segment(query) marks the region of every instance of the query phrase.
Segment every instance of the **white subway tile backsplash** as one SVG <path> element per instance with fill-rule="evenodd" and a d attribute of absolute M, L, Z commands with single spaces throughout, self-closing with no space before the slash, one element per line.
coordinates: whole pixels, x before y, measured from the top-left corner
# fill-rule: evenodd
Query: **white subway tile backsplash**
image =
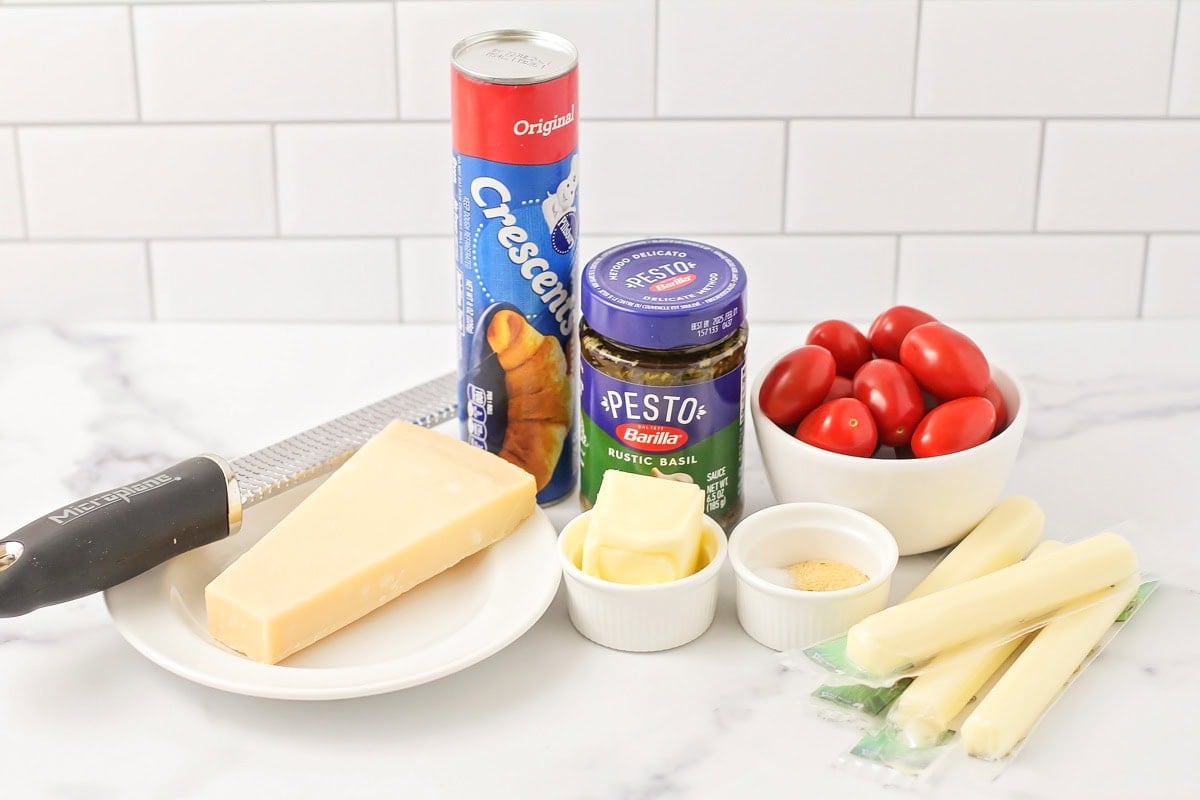
<path fill-rule="evenodd" d="M 281 230 L 284 235 L 445 234 L 451 230 L 453 208 L 451 144 L 448 125 L 427 123 L 387 124 L 279 125 L 276 130 Z"/>
<path fill-rule="evenodd" d="M 1180 7 L 1171 93 L 1170 114 L 1183 116 L 1200 116 L 1200 0 L 1182 0 Z"/>
<path fill-rule="evenodd" d="M 1013 235 L 1009 236 L 917 236 L 901 237 L 897 294 L 898 302 L 923 308 L 941 317 L 952 319 L 985 319 L 1137 317 L 1142 276 L 1144 237 L 1136 236 Z"/>
<path fill-rule="evenodd" d="M 420 237 L 400 239 L 401 317 L 404 322 L 435 323 L 451 323 L 455 321 L 455 302 L 456 280 L 454 241 L 449 237 Z M 642 237 L 635 235 L 590 235 L 585 231 L 581 236 L 577 256 L 579 270 L 595 255 L 611 246 Z"/>
<path fill-rule="evenodd" d="M 1142 314 L 1147 317 L 1200 317 L 1200 235 L 1155 235 L 1150 237 Z"/>
<path fill-rule="evenodd" d="M 791 236 L 687 235 L 667 231 L 656 235 L 697 239 L 728 251 L 746 267 L 750 291 L 749 316 L 755 322 L 814 320 L 834 316 L 861 321 L 871 319 L 879 310 L 892 304 L 895 257 L 895 236 L 832 236 L 810 237 Z M 455 318 L 454 291 L 454 244 L 448 236 L 401 239 L 402 321 L 452 323 Z M 597 235 L 583 233 L 577 258 L 580 270 L 597 254 L 612 246 L 647 236 L 643 234 Z"/>
<path fill-rule="evenodd" d="M 400 240 L 401 319 L 405 322 L 434 323 L 453 323 L 456 318 L 456 277 L 454 243 L 450 237 L 423 237 Z"/>
<path fill-rule="evenodd" d="M 659 18 L 659 114 L 707 117 L 717 116 L 908 115 L 911 103 L 914 49 L 918 4 L 910 0 L 845 0 L 838 2 L 803 0 L 744 0 L 738 3 L 714 0 L 661 0 Z"/>
<path fill-rule="evenodd" d="M 627 232 L 660 233 L 665 230 L 729 233 L 777 232 L 780 228 L 784 173 L 784 124 L 779 122 L 710 121 L 594 122 L 581 125 L 581 218 L 584 229 L 598 233 Z"/>
<path fill-rule="evenodd" d="M 745 263 L 752 284 L 750 318 L 764 323 L 839 316 L 863 323 L 898 297 L 954 319 L 1200 316 L 1200 0 L 517 0 L 502 3 L 483 0 L 0 0 L 0 319 L 122 320 L 155 317 L 182 320 L 392 320 L 443 324 L 454 321 L 449 91 L 450 47 L 464 35 L 502 27 L 534 27 L 566 35 L 581 50 L 582 264 L 608 246 L 651 235 L 693 238 L 726 248 Z"/>
<path fill-rule="evenodd" d="M 150 300 L 144 247 L 141 243 L 87 242 L 83 243 L 0 243 L 0 322 L 23 321 L 64 321 L 77 322 L 144 321 L 150 319 Z"/>
<path fill-rule="evenodd" d="M 594 257 L 605 250 L 617 245 L 638 239 L 649 238 L 644 234 L 629 234 L 625 235 L 613 234 L 590 234 L 585 229 L 581 235 L 578 253 L 578 263 L 580 270 Z M 654 234 L 658 236 L 671 234 Z"/>
<path fill-rule="evenodd" d="M 274 229 L 270 134 L 266 126 L 111 126 L 24 128 L 19 133 L 29 232 L 34 237 L 87 238 L 270 235 Z"/>
<path fill-rule="evenodd" d="M 580 54 L 580 106 L 586 118 L 623 117 L 647 117 L 654 113 L 655 0 L 529 0 L 501 3 L 436 0 L 396 3 L 396 22 L 399 58 L 401 118 L 409 119 L 448 119 L 450 49 L 459 39 L 477 32 L 502 28 L 529 28 L 545 30 L 565 36 L 575 44 Z"/>
<path fill-rule="evenodd" d="M 233 120 L 364 119 L 394 118 L 396 114 L 395 58 L 391 9 L 378 3 L 307 3 L 247 6 L 140 7 L 133 10 L 143 117 L 148 120 Z"/>
<path fill-rule="evenodd" d="M 1039 229 L 1051 231 L 1184 231 L 1200 229 L 1200 121 L 1117 121 L 1097 122 L 1049 121 L 1046 128 L 1038 221 Z"/>
<path fill-rule="evenodd" d="M 753 322 L 813 321 L 833 317 L 855 320 L 868 320 L 892 303 L 895 259 L 895 236 L 721 236 L 697 236 L 737 257 L 746 267 L 749 291 L 748 314 Z"/>
<path fill-rule="evenodd" d="M 19 174 L 15 146 L 15 132 L 9 128 L 0 128 L 0 239 L 19 237 L 23 235 L 23 229 Z"/>
<path fill-rule="evenodd" d="M 1026 0 L 1014 3 L 983 0 L 928 0 L 923 4 L 916 90 L 916 114 L 943 116 L 1070 115 L 1074 116 L 1159 115 L 1166 106 L 1175 20 L 1175 0 L 1093 0 L 1074 4 L 1055 0 Z"/>
<path fill-rule="evenodd" d="M 127 9 L 120 7 L 86 8 L 0 8 L 0 122 L 115 121 L 129 121 L 137 118 L 132 50 Z"/>
<path fill-rule="evenodd" d="M 267 320 L 272 321 L 397 321 L 399 298 L 396 245 L 392 240 L 287 241 L 242 241 L 155 242 L 150 246 L 157 317 L 162 320 L 215 321 Z"/>
<path fill-rule="evenodd" d="M 869 319 L 892 302 L 896 238 L 888 236 L 826 236 L 818 237 L 742 235 L 694 235 L 666 232 L 655 235 L 697 239 L 728 251 L 745 266 L 750 288 L 749 317 L 756 322 L 815 320 L 832 316 L 861 320 Z M 427 280 L 433 265 L 446 258 L 453 265 L 453 242 L 449 239 L 431 238 L 402 241 L 402 276 L 405 321 L 448 322 L 454 321 L 453 290 L 453 277 L 446 281 L 449 287 Z M 610 247 L 647 236 L 643 234 L 584 235 L 581 239 L 578 262 L 581 270 L 592 257 Z"/>
<path fill-rule="evenodd" d="M 816 236 L 698 234 L 666 231 L 654 235 L 698 240 L 727 251 L 742 263 L 747 273 L 749 319 L 753 322 L 813 321 L 833 317 L 862 321 L 868 320 L 892 303 L 895 265 L 895 236 Z M 647 236 L 640 234 L 589 236 L 585 233 L 581 240 L 580 267 L 597 254 L 610 247 Z"/>
<path fill-rule="evenodd" d="M 871 121 L 793 121 L 790 125 L 788 164 L 787 230 L 793 232 L 1022 231 L 1032 227 L 1039 139 L 1039 123 L 1031 121 Z"/>

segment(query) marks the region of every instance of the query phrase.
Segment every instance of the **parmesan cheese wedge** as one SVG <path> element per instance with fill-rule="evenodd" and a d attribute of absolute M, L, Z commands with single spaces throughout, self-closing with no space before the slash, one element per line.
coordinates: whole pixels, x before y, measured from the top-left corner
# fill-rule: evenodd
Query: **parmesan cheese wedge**
<path fill-rule="evenodd" d="M 997 669 L 1004 663 L 1027 637 L 1019 636 L 969 658 L 962 658 L 952 653 L 934 659 L 897 699 L 888 714 L 889 721 L 901 730 L 911 747 L 928 747 L 936 744 L 941 734 L 949 728 L 951 722 L 966 706 Z M 1065 547 L 1061 542 L 1045 541 L 1040 544 L 1028 558 L 1035 559 Z"/>
<path fill-rule="evenodd" d="M 868 674 L 884 677 L 912 665 L 921 665 L 940 654 L 967 642 L 986 642 L 988 637 L 1002 635 L 1025 624 L 1032 624 L 1080 597 L 1112 586 L 1137 572 L 1137 558 L 1128 541 L 1114 533 L 1103 533 L 1040 558 L 1021 562 L 975 579 L 880 611 L 851 627 L 847 635 L 846 654 Z"/>
<path fill-rule="evenodd" d="M 371 439 L 323 484 L 206 587 L 205 593 L 209 632 L 218 641 L 256 661 L 276 663 L 332 633 L 511 533 L 536 508 L 534 479 L 523 470 L 494 455 L 428 429 L 396 421 Z"/>
<path fill-rule="evenodd" d="M 1137 592 L 1139 581 L 1136 575 L 1125 579 L 1096 598 L 1080 601 L 1079 609 L 1055 619 L 1034 635 L 1031 642 L 1009 667 L 963 724 L 961 734 L 970 755 L 998 759 L 1010 752 L 1029 732 L 1056 695 L 1104 635 Z"/>
<path fill-rule="evenodd" d="M 1013 496 L 1004 500 L 992 509 L 964 539 L 948 553 L 920 583 L 905 597 L 904 601 L 915 599 L 990 573 L 1018 562 L 1028 554 L 1042 534 L 1045 514 L 1036 502 L 1026 496 Z"/>

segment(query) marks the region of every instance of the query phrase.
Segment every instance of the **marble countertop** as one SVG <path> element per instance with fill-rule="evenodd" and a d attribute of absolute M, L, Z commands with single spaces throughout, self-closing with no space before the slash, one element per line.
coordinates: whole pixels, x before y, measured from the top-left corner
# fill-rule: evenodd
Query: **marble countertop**
<path fill-rule="evenodd" d="M 473 668 L 424 686 L 368 699 L 311 703 L 264 700 L 222 693 L 175 677 L 140 657 L 117 633 L 97 596 L 0 622 L 0 793 L 6 798 L 105 798 L 556 797 L 603 800 L 690 797 L 867 797 L 889 791 L 833 766 L 859 734 L 813 718 L 805 704 L 811 678 L 781 669 L 778 657 L 747 638 L 737 624 L 728 568 L 715 624 L 701 639 L 671 652 L 639 655 L 604 650 L 579 636 L 568 621 L 562 592 L 539 623 L 515 644 Z M 1043 722 L 1013 765 L 991 784 L 952 775 L 927 789 L 935 797 L 1065 798 L 1196 796 L 1195 729 L 1200 716 L 1200 538 L 1195 501 L 1200 469 L 1200 322 L 975 323 L 961 326 L 1000 364 L 1024 380 L 1033 402 L 1029 428 L 1008 490 L 1036 497 L 1047 511 L 1047 535 L 1072 540 L 1128 520 L 1142 563 L 1163 579 L 1163 586 Z M 446 326 L 158 325 L 0 328 L 0 529 L 10 530 L 70 500 L 142 475 L 202 450 L 235 456 L 452 368 L 454 335 Z M 806 326 L 758 326 L 752 330 L 751 369 L 802 338 Z M 772 503 L 752 437 L 747 438 L 747 511 Z M 904 593 L 929 568 L 934 556 L 903 558 L 893 593 Z M 549 510 L 559 527 L 578 509 L 572 500 Z"/>

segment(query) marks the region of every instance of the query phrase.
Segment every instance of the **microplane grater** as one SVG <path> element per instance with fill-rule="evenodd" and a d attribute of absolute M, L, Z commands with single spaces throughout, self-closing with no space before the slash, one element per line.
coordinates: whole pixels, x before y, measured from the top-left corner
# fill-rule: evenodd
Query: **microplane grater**
<path fill-rule="evenodd" d="M 107 589 L 146 571 L 182 553 L 229 536 L 241 528 L 243 509 L 337 468 L 384 426 L 398 419 L 431 428 L 457 415 L 457 374 L 451 373 L 356 410 L 232 461 L 208 453 L 187 459 L 138 481 L 81 499 L 39 518 L 0 540 L 0 617 L 11 617 Z"/>
<path fill-rule="evenodd" d="M 457 416 L 457 374 L 450 373 L 326 422 L 230 462 L 238 487 L 241 506 L 247 507 L 336 468 L 391 421 L 400 419 L 426 427 L 433 427 Z"/>

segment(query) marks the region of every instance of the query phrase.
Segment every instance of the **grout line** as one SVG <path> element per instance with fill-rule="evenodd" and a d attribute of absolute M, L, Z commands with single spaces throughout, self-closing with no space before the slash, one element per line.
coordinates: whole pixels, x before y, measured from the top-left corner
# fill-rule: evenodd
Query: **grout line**
<path fill-rule="evenodd" d="M 787 232 L 790 237 L 840 237 L 893 236 L 952 237 L 1027 237 L 1035 234 L 1040 237 L 1125 237 L 1152 234 L 1200 234 L 1200 225 L 1196 228 L 1182 229 L 1148 230 L 1144 229 L 1126 230 L 1049 229 L 1032 232 L 1026 229 L 970 230 L 895 230 L 799 231 L 794 230 Z M 687 233 L 720 236 L 778 236 L 770 233 L 735 233 L 700 231 Z M 605 233 L 602 235 L 627 235 L 624 233 Z"/>
<path fill-rule="evenodd" d="M 1164 121 L 1200 122 L 1200 114 L 1167 115 L 1085 116 L 939 116 L 925 115 L 918 117 L 893 115 L 830 116 L 779 115 L 767 116 L 631 116 L 591 117 L 583 121 L 584 125 L 662 122 L 685 124 L 690 123 L 738 123 L 742 124 L 779 122 L 810 123 L 832 122 L 841 123 L 912 122 L 930 123 L 971 122 L 1000 124 L 1020 122 L 1039 122 L 1048 121 L 1104 124 L 1117 122 L 1136 123 L 1160 123 Z M 145 120 L 140 123 L 130 120 L 78 120 L 60 121 L 8 120 L 4 124 L 33 128 L 152 127 L 183 127 L 244 126 L 273 124 L 292 126 L 351 126 L 396 125 L 398 120 L 392 117 L 364 117 L 360 118 L 315 118 L 295 119 L 283 118 L 229 119 Z M 404 118 L 398 121 L 405 125 L 449 125 L 449 118 L 433 119 Z M 180 8 L 181 4 L 173 4 L 172 8 Z"/>
<path fill-rule="evenodd" d="M 1040 134 L 1035 177 L 1031 230 L 1035 232 L 1038 230 L 1038 221 L 1040 206 L 1040 197 L 1042 189 L 1042 179 L 1047 130 L 1047 122 L 1043 120 L 1040 126 Z"/>
<path fill-rule="evenodd" d="M 353 235 L 289 235 L 277 236 L 273 234 L 251 235 L 227 235 L 219 234 L 167 235 L 153 235 L 153 241 L 189 243 L 226 242 L 243 242 L 296 241 L 300 242 L 313 241 L 386 241 L 396 238 L 430 239 L 451 238 L 450 234 L 396 234 L 392 233 Z M 78 237 L 64 236 L 37 237 L 31 241 L 39 243 L 135 243 L 143 241 L 144 236 L 134 235 L 120 235 L 107 237 L 96 235 Z"/>
<path fill-rule="evenodd" d="M 1004 238 L 1036 236 L 1040 238 L 1065 237 L 1126 237 L 1152 235 L 1199 235 L 1200 228 L 1164 230 L 1056 230 L 1030 232 L 1026 230 L 966 231 L 929 231 L 925 230 L 887 231 L 788 231 L 782 234 L 777 231 L 740 232 L 734 231 L 690 230 L 673 231 L 673 235 L 702 237 L 773 238 L 803 239 L 808 238 L 840 238 L 855 239 L 905 236 L 936 237 L 989 237 Z M 381 232 L 350 234 L 289 234 L 276 236 L 270 233 L 260 235 L 228 234 L 153 235 L 154 241 L 200 242 L 327 241 L 364 241 L 397 239 L 428 240 L 453 240 L 453 231 L 441 233 L 411 233 Z M 142 235 L 130 234 L 107 236 L 91 234 L 86 236 L 40 236 L 29 239 L 36 243 L 142 242 Z M 586 232 L 586 237 L 638 237 L 660 235 L 661 231 L 600 230 Z"/>
<path fill-rule="evenodd" d="M 138 55 L 134 19 L 134 10 L 132 5 L 126 8 L 127 14 L 128 31 L 130 38 L 130 53 L 132 62 L 134 99 L 135 103 L 135 118 L 137 122 L 141 122 L 143 117 L 140 83 L 140 71 L 138 63 Z"/>
<path fill-rule="evenodd" d="M 782 169 L 783 179 L 781 183 L 782 187 L 780 233 L 787 233 L 787 219 L 790 176 L 789 172 L 790 166 L 790 122 L 784 122 L 783 160 Z"/>
<path fill-rule="evenodd" d="M 909 116 L 915 118 L 916 112 L 920 45 L 924 0 L 917 0 L 917 12 L 913 51 L 913 70 L 911 88 L 910 109 Z"/>
<path fill-rule="evenodd" d="M 122 5 L 132 2 L 138 6 L 165 7 L 178 7 L 182 4 L 176 0 L 55 0 L 52 5 L 57 8 L 95 8 L 100 5 Z M 223 6 L 245 6 L 261 4 L 264 0 L 194 0 L 188 5 Z M 18 7 L 45 6 L 48 0 L 0 0 L 0 5 Z M 286 0 L 280 5 L 331 5 L 330 0 Z M 357 2 L 370 5 L 380 5 L 393 2 L 391 0 L 354 0 Z M 337 5 L 337 0 L 332 0 L 331 4 Z"/>
<path fill-rule="evenodd" d="M 1147 234 L 1144 238 L 1142 260 L 1141 281 L 1139 289 L 1137 319 L 1143 319 L 1145 313 L 1146 287 L 1149 263 L 1148 263 L 1150 240 L 1150 235 Z"/>
<path fill-rule="evenodd" d="M 273 199 L 274 233 L 275 238 L 281 237 L 281 227 L 280 182 L 278 165 L 276 125 L 271 123 L 269 132 L 270 140 Z"/>
<path fill-rule="evenodd" d="M 398 304 L 397 309 L 397 321 L 402 323 L 405 321 L 404 302 L 403 264 L 401 242 L 399 238 L 392 238 L 395 255 L 397 283 L 397 300 Z"/>
<path fill-rule="evenodd" d="M 9 129 L 12 138 L 13 146 L 14 171 L 17 188 L 20 223 L 22 238 L 27 240 L 31 239 L 30 230 L 27 192 L 25 182 L 19 132 L 16 127 Z"/>
<path fill-rule="evenodd" d="M 1175 26 L 1170 58 L 1168 62 L 1169 68 L 1166 101 L 1165 115 L 1170 116 L 1173 92 L 1174 88 L 1174 79 L 1179 39 L 1180 38 L 1182 9 L 1182 0 L 1176 0 Z"/>
<path fill-rule="evenodd" d="M 661 27 L 660 23 L 661 13 L 661 0 L 655 0 L 654 17 L 654 50 L 652 97 L 652 116 L 657 119 L 659 110 L 659 87 L 661 51 Z"/>
<path fill-rule="evenodd" d="M 126 127 L 135 127 L 144 129 L 186 127 L 242 127 L 272 125 L 301 126 L 374 126 L 397 125 L 397 119 L 393 117 L 349 118 L 309 118 L 301 119 L 279 118 L 244 119 L 221 119 L 205 117 L 201 119 L 167 120 L 102 120 L 37 121 L 33 120 L 3 122 L 7 125 L 18 125 L 30 129 Z M 449 119 L 405 119 L 402 124 L 415 126 L 422 125 L 449 125 Z M 650 118 L 630 119 L 628 121 L 648 122 Z M 273 7 L 283 5 L 282 1 L 272 4 Z M 177 3 L 172 8 L 185 7 Z"/>
<path fill-rule="evenodd" d="M 892 302 L 893 306 L 899 304 L 899 294 L 901 250 L 901 245 L 904 238 L 900 235 L 895 236 L 895 256 L 893 273 Z"/>
<path fill-rule="evenodd" d="M 147 286 L 149 294 L 149 312 L 151 321 L 158 321 L 157 301 L 156 300 L 153 268 L 150 244 L 149 240 L 142 240 L 143 250 L 146 265 L 147 279 Z"/>
<path fill-rule="evenodd" d="M 392 76 L 395 83 L 394 99 L 395 103 L 395 112 L 394 119 L 401 120 L 401 86 L 399 62 L 399 38 L 397 9 L 394 2 L 389 2 L 393 50 L 392 51 Z"/>

